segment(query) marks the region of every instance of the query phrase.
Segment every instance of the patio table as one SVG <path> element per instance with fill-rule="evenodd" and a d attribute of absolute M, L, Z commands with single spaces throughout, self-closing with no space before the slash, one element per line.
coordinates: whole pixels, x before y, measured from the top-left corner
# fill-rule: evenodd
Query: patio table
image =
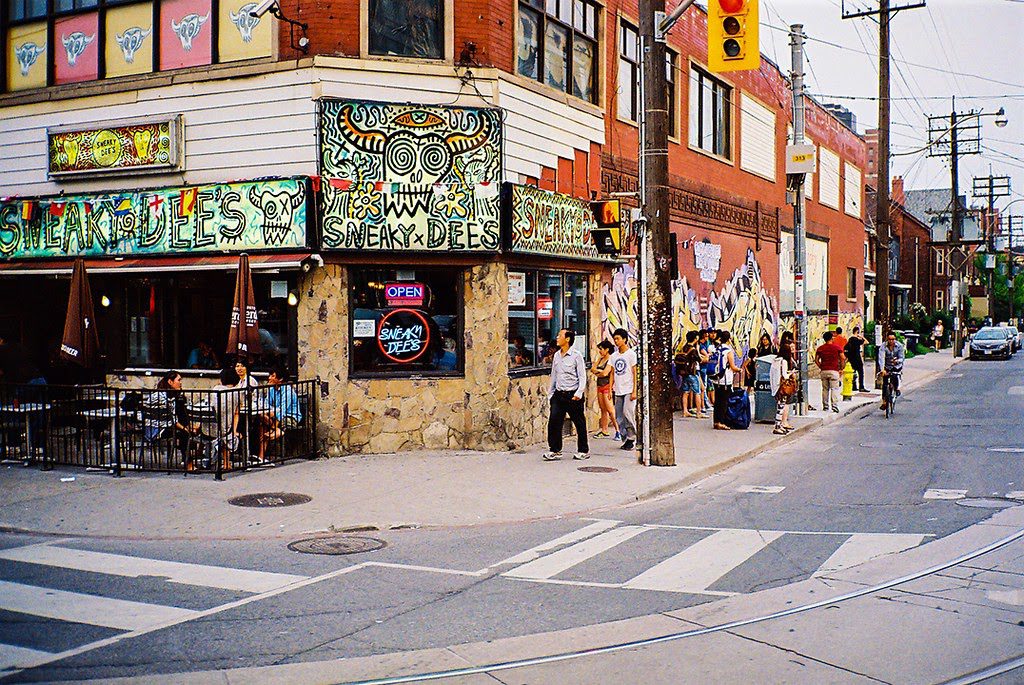
<path fill-rule="evenodd" d="M 44 413 L 51 408 L 51 404 L 47 403 L 29 402 L 24 403 L 0 405 L 0 414 L 7 414 L 20 415 L 24 417 L 25 425 L 25 448 L 26 448 L 24 461 L 30 461 L 32 453 L 32 436 L 31 415 L 35 413 Z"/>

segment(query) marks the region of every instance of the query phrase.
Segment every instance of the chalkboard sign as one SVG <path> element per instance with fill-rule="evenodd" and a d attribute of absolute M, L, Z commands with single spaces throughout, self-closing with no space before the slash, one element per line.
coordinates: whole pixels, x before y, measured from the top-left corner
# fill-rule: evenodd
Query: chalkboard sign
<path fill-rule="evenodd" d="M 430 329 L 426 317 L 418 311 L 411 309 L 396 309 L 389 312 L 380 320 L 377 330 L 377 340 L 380 351 L 387 359 L 397 363 L 408 363 L 416 361 L 427 351 L 430 343 Z"/>

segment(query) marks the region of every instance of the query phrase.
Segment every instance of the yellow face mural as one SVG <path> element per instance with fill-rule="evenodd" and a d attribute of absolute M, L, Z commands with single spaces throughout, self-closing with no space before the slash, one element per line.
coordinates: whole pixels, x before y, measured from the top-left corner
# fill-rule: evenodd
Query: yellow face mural
<path fill-rule="evenodd" d="M 10 27 L 7 40 L 8 66 L 7 88 L 12 91 L 40 88 L 47 86 L 47 27 L 45 22 Z"/>

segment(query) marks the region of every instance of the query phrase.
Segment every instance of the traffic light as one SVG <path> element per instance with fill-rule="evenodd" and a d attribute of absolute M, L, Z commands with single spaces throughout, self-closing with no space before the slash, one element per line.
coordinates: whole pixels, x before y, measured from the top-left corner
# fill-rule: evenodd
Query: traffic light
<path fill-rule="evenodd" d="M 758 37 L 758 0 L 710 0 L 708 8 L 708 66 L 711 72 L 723 72 L 758 69 L 760 65 L 760 55 Z"/>
<path fill-rule="evenodd" d="M 621 208 L 619 200 L 603 200 L 590 203 L 596 226 L 591 232 L 591 238 L 599 254 L 617 254 L 621 248 Z"/>

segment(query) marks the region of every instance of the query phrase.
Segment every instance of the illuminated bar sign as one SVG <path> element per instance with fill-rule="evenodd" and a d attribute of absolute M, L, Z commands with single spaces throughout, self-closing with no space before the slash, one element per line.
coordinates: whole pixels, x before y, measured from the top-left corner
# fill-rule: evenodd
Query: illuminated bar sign
<path fill-rule="evenodd" d="M 0 198 L 0 259 L 29 257 L 50 258 L 240 252 L 250 250 L 286 250 L 306 247 L 307 241 L 307 206 L 309 202 L 308 179 L 294 178 L 168 188 L 110 194 L 65 196 L 48 198 Z"/>
<path fill-rule="evenodd" d="M 386 302 L 388 307 L 406 307 L 410 306 L 419 307 L 423 306 L 426 296 L 426 286 L 421 283 L 389 283 L 385 285 L 384 291 Z"/>
<path fill-rule="evenodd" d="M 180 116 L 169 119 L 115 122 L 105 127 L 64 126 L 48 129 L 48 173 L 51 178 L 70 176 L 121 173 L 137 171 L 178 169 L 181 157 L 179 149 L 181 120 Z"/>

